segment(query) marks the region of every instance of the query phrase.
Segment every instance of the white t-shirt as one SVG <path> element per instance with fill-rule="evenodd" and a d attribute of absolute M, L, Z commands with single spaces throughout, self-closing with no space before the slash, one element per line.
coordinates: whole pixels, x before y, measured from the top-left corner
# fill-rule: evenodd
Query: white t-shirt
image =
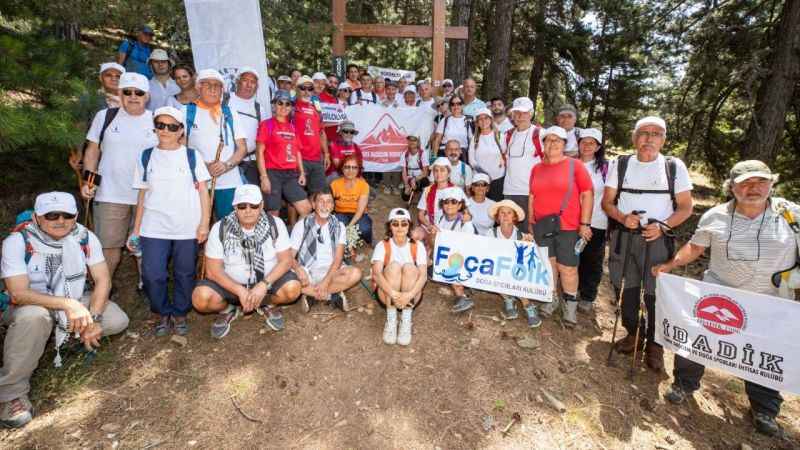
<path fill-rule="evenodd" d="M 479 234 L 483 235 L 494 226 L 494 222 L 489 215 L 489 210 L 496 202 L 486 197 L 483 202 L 479 203 L 475 202 L 474 199 L 470 199 L 468 203 L 468 208 L 472 218 L 472 222 Z"/>
<path fill-rule="evenodd" d="M 350 98 L 350 105 L 367 104 L 374 103 L 378 103 L 379 99 L 377 95 L 374 91 L 367 92 L 359 89 L 352 92 Z"/>
<path fill-rule="evenodd" d="M 639 161 L 635 154 L 629 159 L 622 187 L 626 188 L 648 190 L 668 190 L 668 183 L 665 165 L 665 158 L 661 153 L 654 161 L 643 163 Z M 646 225 L 648 217 L 663 221 L 674 213 L 672 202 L 669 193 L 659 194 L 635 194 L 621 191 L 617 207 L 624 215 L 636 210 L 642 210 L 647 211 L 641 217 L 642 225 Z M 675 184 L 674 189 L 676 194 L 692 190 L 693 187 L 689 177 L 689 173 L 684 163 L 679 158 L 675 158 Z M 618 180 L 617 170 L 618 164 L 615 164 L 609 168 L 605 186 L 616 189 Z"/>
<path fill-rule="evenodd" d="M 169 98 L 175 98 L 173 96 L 180 92 L 180 88 L 173 79 L 169 78 L 166 83 L 166 85 L 163 85 L 154 77 L 149 80 L 149 89 L 150 99 L 147 104 L 147 109 L 154 111 L 161 107 L 169 105 Z"/>
<path fill-rule="evenodd" d="M 199 194 L 194 185 L 185 146 L 175 150 L 162 150 L 157 147 L 153 149 L 147 168 L 147 182 L 143 181 L 144 168 L 142 164 L 141 157 L 137 158 L 133 180 L 133 189 L 146 189 L 143 203 L 144 209 L 140 231 L 140 235 L 145 237 L 174 240 L 187 239 L 194 239 L 201 219 L 201 207 Z M 198 182 L 208 181 L 211 177 L 198 152 L 195 173 Z"/>
<path fill-rule="evenodd" d="M 388 241 L 390 245 L 391 253 L 389 262 L 395 262 L 401 265 L 408 264 L 413 264 L 411 250 L 411 246 L 408 241 L 403 245 L 399 247 L 391 237 Z M 416 265 L 420 267 L 426 267 L 427 263 L 427 256 L 425 247 L 422 242 L 417 241 L 416 246 Z M 385 257 L 385 241 L 381 241 L 375 244 L 371 262 L 379 261 L 383 262 Z"/>
<path fill-rule="evenodd" d="M 606 230 L 608 226 L 608 217 L 602 209 L 601 205 L 604 189 L 605 182 L 601 171 L 596 170 L 596 163 L 594 159 L 588 163 L 585 163 L 585 168 L 589 173 L 592 180 L 593 186 L 594 201 L 591 220 L 591 227 L 593 228 Z M 615 161 L 609 161 L 608 173 L 611 169 L 611 165 L 613 165 Z"/>
<path fill-rule="evenodd" d="M 2 261 L 0 265 L 0 278 L 5 278 L 27 274 L 30 289 L 40 293 L 47 294 L 47 279 L 45 273 L 45 262 L 43 256 L 39 253 L 34 252 L 26 266 L 25 259 L 25 243 L 21 233 L 16 232 L 9 235 L 2 243 Z M 102 246 L 95 234 L 89 231 L 88 236 L 89 251 L 87 261 L 87 265 L 91 267 L 104 261 Z"/>
<path fill-rule="evenodd" d="M 502 133 L 499 137 L 499 147 L 494 132 L 486 134 L 481 134 L 478 140 L 470 143 L 469 154 L 469 160 L 476 171 L 486 173 L 493 180 L 499 179 L 505 175 L 505 168 L 503 163 L 502 154 L 505 150 L 505 141 Z"/>
<path fill-rule="evenodd" d="M 564 152 L 565 154 L 569 154 L 571 156 L 577 156 L 579 150 L 576 133 L 580 129 L 574 128 L 567 132 L 567 141 Z"/>
<path fill-rule="evenodd" d="M 512 233 L 510 237 L 505 237 L 499 227 L 496 228 L 493 226 L 484 233 L 485 236 L 499 239 L 508 240 L 522 240 L 522 235 L 520 232 L 518 227 L 514 226 L 512 229 Z M 496 235 L 494 234 L 496 229 Z"/>
<path fill-rule="evenodd" d="M 311 224 L 311 228 L 308 233 L 317 239 L 316 252 L 316 258 L 306 264 L 305 268 L 310 272 L 318 272 L 327 273 L 334 260 L 334 254 L 332 253 L 331 240 L 328 223 L 321 226 L 314 219 Z M 305 220 L 300 220 L 295 223 L 291 233 L 291 246 L 293 250 L 299 251 L 305 232 Z M 340 222 L 336 241 L 337 245 L 344 245 L 346 240 L 346 234 L 345 225 Z M 322 242 L 319 242 L 319 237 L 321 237 Z"/>
<path fill-rule="evenodd" d="M 457 118 L 452 116 L 448 116 L 439 121 L 435 132 L 442 135 L 440 146 L 443 149 L 447 142 L 454 139 L 460 142 L 461 149 L 466 149 L 468 146 L 468 131 L 466 127 L 466 119 L 464 116 Z M 444 128 L 445 123 L 447 123 L 447 129 Z"/>
<path fill-rule="evenodd" d="M 220 222 L 216 222 L 211 228 L 205 248 L 205 255 L 210 258 L 223 260 L 224 272 L 232 279 L 242 285 L 253 285 L 256 281 L 256 274 L 250 270 L 250 266 L 241 251 L 235 251 L 227 256 L 224 252 L 224 248 L 219 236 Z M 288 233 L 284 223 L 280 218 L 274 217 L 278 235 L 274 243 L 270 236 L 261 247 L 264 263 L 264 277 L 268 275 L 278 263 L 277 253 L 287 250 L 291 247 Z M 248 235 L 247 230 L 243 232 Z"/>
<path fill-rule="evenodd" d="M 527 129 L 523 131 L 514 131 L 511 137 L 508 147 L 508 151 L 507 172 L 505 177 L 503 195 L 528 195 L 531 170 L 535 164 L 541 162 L 541 159 L 535 155 L 535 147 L 531 137 L 536 127 L 532 125 Z M 541 133 L 539 137 L 541 144 Z"/>
<path fill-rule="evenodd" d="M 441 217 L 443 213 L 439 205 L 443 197 L 444 188 L 437 189 L 436 196 L 434 202 L 434 223 L 436 223 Z M 426 200 L 427 196 L 427 189 L 432 188 L 432 186 L 422 191 L 417 207 L 418 211 L 427 211 L 427 204 Z"/>
<path fill-rule="evenodd" d="M 429 158 L 427 149 L 423 150 L 418 150 L 416 154 L 409 154 L 407 159 L 406 156 L 407 151 L 402 153 L 400 159 L 400 167 L 406 167 L 409 176 L 416 177 L 422 174 L 422 169 L 429 166 Z"/>
<path fill-rule="evenodd" d="M 432 109 L 432 105 L 434 104 L 435 100 L 434 98 L 429 98 L 431 99 L 425 100 L 420 98 L 418 101 L 419 102 L 418 107 L 423 108 Z"/>
<path fill-rule="evenodd" d="M 498 124 L 496 122 L 496 125 L 502 136 L 503 135 L 504 136 L 507 131 L 514 128 L 514 126 L 510 119 L 508 117 L 504 117 L 504 120 Z"/>
<path fill-rule="evenodd" d="M 225 124 L 224 116 L 220 114 L 219 123 L 215 122 L 208 111 L 198 107 L 195 118 L 193 128 L 190 133 L 187 146 L 196 150 L 202 155 L 202 159 L 207 163 L 214 162 L 218 145 L 220 141 L 220 135 L 223 125 L 227 130 L 227 141 L 221 150 L 220 161 L 226 161 L 232 157 L 236 148 L 235 140 L 244 137 L 239 116 L 235 110 L 231 110 L 233 121 L 233 136 L 231 131 Z M 243 183 L 238 168 L 232 168 L 218 177 L 216 183 L 216 190 L 235 188 Z M 222 135 L 225 141 L 225 134 L 223 130 Z M 184 106 L 184 113 L 188 109 Z"/>
<path fill-rule="evenodd" d="M 250 155 L 256 149 L 256 137 L 259 124 L 258 117 L 255 106 L 256 98 L 255 96 L 248 100 L 243 99 L 232 93 L 229 100 L 229 105 L 230 109 L 238 114 L 240 121 L 240 127 L 243 133 L 246 143 L 248 154 L 248 158 L 255 158 L 254 154 Z"/>
<path fill-rule="evenodd" d="M 451 166 L 451 170 L 449 180 L 455 185 L 463 189 L 472 183 L 473 177 L 473 171 L 470 166 L 462 161 L 460 161 L 455 166 Z M 432 181 L 432 172 L 429 176 Z"/>
<path fill-rule="evenodd" d="M 143 114 L 136 116 L 130 115 L 121 107 L 117 114 L 106 130 L 100 147 L 101 153 L 97 171 L 102 177 L 101 184 L 97 187 L 95 201 L 132 205 L 137 205 L 137 191 L 131 187 L 130 181 L 133 177 L 136 164 L 143 150 L 157 145 L 158 139 L 154 132 L 152 111 L 146 110 Z M 108 109 L 97 112 L 85 139 L 95 143 L 99 142 L 103 123 Z"/>
<path fill-rule="evenodd" d="M 456 218 L 452 220 L 447 219 L 443 214 L 436 222 L 437 227 L 441 230 L 446 230 L 466 233 L 471 234 L 478 234 L 476 228 L 472 222 L 470 221 L 465 222 Z"/>

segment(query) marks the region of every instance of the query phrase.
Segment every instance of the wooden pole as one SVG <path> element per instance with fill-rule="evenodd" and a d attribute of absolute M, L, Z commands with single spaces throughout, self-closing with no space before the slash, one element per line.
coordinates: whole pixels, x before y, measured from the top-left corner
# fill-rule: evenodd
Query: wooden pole
<path fill-rule="evenodd" d="M 446 11 L 445 0 L 433 0 L 433 28 L 432 51 L 433 59 L 432 76 L 434 87 L 438 88 L 444 78 L 445 48 L 445 29 Z"/>
<path fill-rule="evenodd" d="M 346 0 L 332 0 L 332 15 L 334 31 L 332 40 L 333 56 L 344 56 L 346 49 L 345 29 L 346 17 Z"/>

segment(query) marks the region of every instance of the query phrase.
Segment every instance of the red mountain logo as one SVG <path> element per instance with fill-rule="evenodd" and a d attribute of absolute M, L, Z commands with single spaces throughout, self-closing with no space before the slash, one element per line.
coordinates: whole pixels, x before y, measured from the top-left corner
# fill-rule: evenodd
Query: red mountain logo
<path fill-rule="evenodd" d="M 407 148 L 406 134 L 405 130 L 397 124 L 390 114 L 384 113 L 373 127 L 358 144 L 362 149 L 365 158 L 377 163 L 398 163 L 401 155 Z"/>
<path fill-rule="evenodd" d="M 697 321 L 707 330 L 720 335 L 727 335 L 740 332 L 745 328 L 747 319 L 744 311 L 739 304 L 727 296 L 712 294 L 702 298 L 695 304 L 694 313 Z"/>

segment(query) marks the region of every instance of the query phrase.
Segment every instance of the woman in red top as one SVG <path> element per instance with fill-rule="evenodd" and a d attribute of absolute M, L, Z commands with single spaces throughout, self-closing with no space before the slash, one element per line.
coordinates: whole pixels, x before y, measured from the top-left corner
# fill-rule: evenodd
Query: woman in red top
<path fill-rule="evenodd" d="M 271 214 L 277 216 L 281 207 L 282 199 L 294 205 L 300 216 L 304 216 L 311 212 L 311 205 L 303 188 L 306 184 L 305 175 L 300 149 L 301 145 L 299 138 L 289 117 L 292 107 L 290 94 L 286 91 L 280 89 L 274 96 L 273 100 L 275 104 L 275 116 L 260 123 L 256 139 L 257 144 L 256 153 L 261 189 L 265 195 L 265 209 Z"/>
<path fill-rule="evenodd" d="M 577 267 L 581 248 L 575 247 L 580 237 L 585 243 L 591 239 L 591 230 L 590 226 L 593 203 L 593 184 L 590 176 L 581 161 L 568 157 L 564 153 L 567 141 L 566 131 L 562 127 L 554 126 L 543 131 L 544 159 L 531 169 L 529 199 L 530 223 L 537 245 L 548 249 L 548 255 L 553 268 L 555 287 L 560 280 L 564 300 L 563 317 L 567 325 L 572 326 L 576 325 L 578 278 Z M 545 317 L 551 315 L 559 303 L 556 296 L 551 303 L 546 303 L 540 310 Z"/>

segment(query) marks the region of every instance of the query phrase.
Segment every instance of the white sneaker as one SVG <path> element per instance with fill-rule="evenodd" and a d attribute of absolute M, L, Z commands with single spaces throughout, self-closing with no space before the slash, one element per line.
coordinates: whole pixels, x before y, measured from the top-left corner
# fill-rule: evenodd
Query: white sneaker
<path fill-rule="evenodd" d="M 397 337 L 397 344 L 400 345 L 406 346 L 411 343 L 412 331 L 412 316 L 413 308 L 406 308 L 402 310 L 399 328 L 399 333 Z"/>
<path fill-rule="evenodd" d="M 397 311 L 396 307 L 387 307 L 386 312 L 387 312 L 386 321 L 383 334 L 383 340 L 385 344 L 392 345 L 396 344 L 398 340 Z"/>

